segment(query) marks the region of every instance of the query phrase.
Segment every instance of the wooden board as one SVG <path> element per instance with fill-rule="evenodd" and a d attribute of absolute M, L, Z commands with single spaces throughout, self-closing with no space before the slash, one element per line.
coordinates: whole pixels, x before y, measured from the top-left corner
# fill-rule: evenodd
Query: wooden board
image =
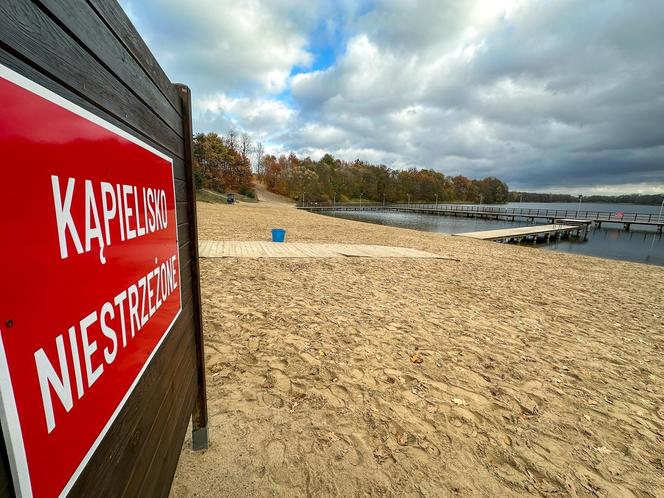
<path fill-rule="evenodd" d="M 493 240 L 516 237 L 524 237 L 530 235 L 535 235 L 559 232 L 564 231 L 578 230 L 580 227 L 576 225 L 546 224 L 548 225 L 542 225 L 493 230 L 472 232 L 454 234 L 454 235 L 484 240 Z"/>
<path fill-rule="evenodd" d="M 194 428 L 208 423 L 205 401 L 196 221 L 191 152 L 191 97 L 187 88 L 171 83 L 116 0 L 3 0 L 0 4 L 0 63 L 80 106 L 172 157 L 176 192 L 182 300 L 182 313 L 74 486 L 69 496 L 127 496 L 162 497 L 168 496 L 187 426 L 194 411 Z M 0 497 L 15 496 L 4 439 L 0 437 Z"/>
<path fill-rule="evenodd" d="M 200 257 L 207 258 L 330 258 L 357 257 L 382 258 L 417 258 L 454 260 L 453 258 L 410 248 L 373 245 L 305 243 L 278 243 L 263 241 L 199 241 Z"/>

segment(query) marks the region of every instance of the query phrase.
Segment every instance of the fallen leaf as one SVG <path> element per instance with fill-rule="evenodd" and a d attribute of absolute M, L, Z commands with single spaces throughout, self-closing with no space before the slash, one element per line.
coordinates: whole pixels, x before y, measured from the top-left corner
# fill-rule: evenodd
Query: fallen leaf
<path fill-rule="evenodd" d="M 388 458 L 388 454 L 382 449 L 384 448 L 378 448 L 374 449 L 373 454 L 376 459 L 380 464 Z"/>
<path fill-rule="evenodd" d="M 406 446 L 408 443 L 408 439 L 406 435 L 401 432 L 397 432 L 395 435 L 395 438 L 397 442 L 400 446 Z"/>
<path fill-rule="evenodd" d="M 339 437 L 333 432 L 329 432 L 326 436 L 328 440 L 328 441 L 333 442 L 339 441 Z"/>
<path fill-rule="evenodd" d="M 414 354 L 410 356 L 410 361 L 413 363 L 419 364 L 423 362 L 423 358 L 417 353 Z"/>

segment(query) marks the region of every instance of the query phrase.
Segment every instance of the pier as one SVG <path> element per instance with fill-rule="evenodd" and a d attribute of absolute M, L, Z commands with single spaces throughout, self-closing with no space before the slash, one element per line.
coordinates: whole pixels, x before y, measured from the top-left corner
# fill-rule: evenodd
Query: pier
<path fill-rule="evenodd" d="M 514 242 L 518 243 L 530 239 L 536 244 L 540 238 L 545 242 L 555 239 L 564 237 L 585 235 L 588 225 L 580 224 L 572 224 L 568 225 L 560 224 L 549 224 L 526 227 L 521 227 L 502 229 L 453 234 L 455 236 L 459 236 L 476 239 L 503 242 Z"/>
<path fill-rule="evenodd" d="M 369 203 L 356 204 L 322 203 L 306 203 L 296 208 L 314 212 L 339 211 L 385 211 L 410 212 L 423 214 L 490 219 L 506 221 L 519 221 L 542 222 L 552 224 L 559 220 L 563 220 L 592 223 L 599 228 L 606 223 L 628 230 L 633 226 L 646 226 L 653 227 L 658 233 L 662 233 L 664 228 L 664 218 L 654 214 L 609 212 L 578 210 L 560 210 L 517 208 L 505 208 L 490 206 L 480 206 L 445 204 L 391 204 Z"/>

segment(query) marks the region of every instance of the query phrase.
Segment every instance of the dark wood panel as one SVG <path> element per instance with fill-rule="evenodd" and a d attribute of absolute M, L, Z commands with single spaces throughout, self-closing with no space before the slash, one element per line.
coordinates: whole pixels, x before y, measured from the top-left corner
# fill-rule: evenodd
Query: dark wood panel
<path fill-rule="evenodd" d="M 93 103 L 81 97 L 62 85 L 56 82 L 25 62 L 2 50 L 2 42 L 0 42 L 0 63 L 57 94 L 88 111 L 93 113 L 115 126 L 132 135 L 166 155 L 172 157 L 174 166 L 174 175 L 177 179 L 180 174 L 180 179 L 184 179 L 184 165 L 183 160 L 179 158 L 144 134 L 128 126 L 103 110 L 99 108 Z"/>
<path fill-rule="evenodd" d="M 153 82 L 169 100 L 176 109 L 182 110 L 182 102 L 170 81 L 139 34 L 118 3 L 114 0 L 88 0 L 89 4 L 93 7 L 100 17 L 122 42 L 125 47 L 134 57 L 150 77 Z"/>
<path fill-rule="evenodd" d="M 41 10 L 33 4 L 22 0 L 3 0 L 0 4 L 0 43 L 8 50 L 24 60 L 46 72 L 51 77 L 86 99 L 90 100 L 113 116 L 136 130 L 140 130 L 175 155 L 182 157 L 184 150 L 181 137 L 160 120 L 155 118 L 153 112 L 69 36 L 51 19 Z"/>
<path fill-rule="evenodd" d="M 176 213 L 178 225 L 183 222 L 189 221 L 189 215 L 187 202 L 176 202 Z"/>
<path fill-rule="evenodd" d="M 175 179 L 175 196 L 176 202 L 181 202 L 187 200 L 189 195 L 188 189 L 187 182 L 184 180 Z"/>
<path fill-rule="evenodd" d="M 153 111 L 155 118 L 160 119 L 180 136 L 182 136 L 182 123 L 181 110 L 176 110 L 171 103 L 152 82 L 136 61 L 110 30 L 99 18 L 94 10 L 83 0 L 39 0 L 42 9 L 54 17 L 61 26 L 114 75 L 127 89 L 133 93 Z"/>
<path fill-rule="evenodd" d="M 11 473 L 6 449 L 4 445 L 4 437 L 0 426 L 0 498 L 11 498 L 14 494 Z"/>
<path fill-rule="evenodd" d="M 187 181 L 186 170 L 185 164 L 182 158 L 177 157 L 173 157 L 173 166 L 174 178 L 180 180 Z"/>
<path fill-rule="evenodd" d="M 203 360 L 195 201 L 191 149 L 191 95 L 173 86 L 131 23 L 115 0 L 3 0 L 0 4 L 0 62 L 149 144 L 173 159 L 180 266 L 180 290 L 184 304 L 182 313 L 158 351 L 107 434 L 74 486 L 70 496 L 167 496 L 192 410 L 196 413 L 194 427 L 201 427 L 201 420 L 206 424 L 205 385 Z M 0 455 L 0 497 L 13 494 L 7 457 L 3 446 Z"/>
<path fill-rule="evenodd" d="M 196 340 L 197 361 L 196 366 L 197 371 L 196 398 L 192 415 L 192 424 L 193 432 L 192 437 L 194 449 L 200 450 L 208 448 L 208 419 L 204 344 L 199 262 L 195 183 L 194 172 L 193 143 L 192 108 L 191 90 L 185 85 L 175 84 L 176 88 L 183 101 L 183 121 L 185 154 L 184 163 L 185 161 L 189 206 L 189 225 L 191 245 L 192 295 L 196 312 L 194 318 L 194 333 Z"/>
<path fill-rule="evenodd" d="M 144 442 L 151 431 L 163 432 L 172 421 L 164 418 L 158 418 L 158 410 L 165 401 L 173 402 L 172 386 L 182 378 L 184 371 L 193 369 L 192 359 L 194 343 L 190 329 L 193 318 L 193 309 L 190 301 L 184 308 L 181 316 L 174 326 L 126 404 L 120 412 L 117 423 L 113 425 L 86 467 L 72 490 L 72 496 L 100 496 L 112 489 L 112 495 L 121 496 L 128 476 L 138 460 L 147 457 L 141 452 L 146 451 Z M 115 482 L 120 478 L 123 482 Z"/>
<path fill-rule="evenodd" d="M 187 222 L 181 224 L 177 226 L 178 238 L 178 242 L 180 246 L 190 242 L 190 234 L 189 227 Z"/>
<path fill-rule="evenodd" d="M 174 431 L 163 431 L 155 445 L 156 449 L 146 473 L 148 475 L 156 475 L 161 468 L 166 476 L 171 476 L 170 479 L 141 479 L 140 468 L 136 468 L 134 472 L 135 479 L 131 480 L 126 491 L 126 496 L 167 497 L 170 489 L 179 458 L 179 453 L 170 450 L 182 447 L 185 432 L 188 425 L 188 420 L 194 405 L 197 382 L 195 371 L 187 371 L 189 381 L 186 389 L 182 391 L 183 395 L 179 408 L 175 405 L 168 415 L 175 423 Z M 140 484 L 139 492 L 134 494 L 133 489 L 133 483 Z M 192 351 L 194 358 L 194 368 L 195 366 L 195 346 Z M 157 455 L 164 455 L 164 458 L 158 458 Z M 141 463 L 148 460 L 144 459 Z"/>
<path fill-rule="evenodd" d="M 187 424 L 193 407 L 193 390 L 195 386 L 195 364 L 196 358 L 194 337 L 190 336 L 191 341 L 186 350 L 187 359 L 186 368 L 181 368 L 179 374 L 171 385 L 168 393 L 156 414 L 155 424 L 164 425 L 160 420 L 168 420 L 171 424 L 184 418 Z M 156 457 L 162 466 L 165 457 L 173 446 L 161 446 L 161 442 L 177 431 L 177 429 L 170 431 L 158 430 L 153 426 L 147 433 L 143 443 L 144 447 L 143 454 L 147 455 L 144 448 L 151 448 L 152 457 L 145 457 L 137 460 L 127 474 L 128 477 L 124 491 L 124 496 L 157 496 L 153 494 L 144 494 L 139 491 L 149 479 L 145 479 L 146 475 L 159 474 L 159 470 L 154 468 L 153 463 Z"/>

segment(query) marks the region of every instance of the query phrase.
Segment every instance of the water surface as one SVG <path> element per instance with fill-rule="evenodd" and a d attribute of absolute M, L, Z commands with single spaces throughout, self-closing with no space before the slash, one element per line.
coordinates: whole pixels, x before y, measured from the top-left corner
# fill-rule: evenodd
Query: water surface
<path fill-rule="evenodd" d="M 664 266 L 664 236 L 657 234 L 653 228 L 632 226 L 631 231 L 626 231 L 620 226 L 606 223 L 600 228 L 590 228 L 586 240 L 574 238 L 533 246 L 534 250 L 550 250 L 645 263 Z M 325 213 L 336 217 L 390 226 L 449 234 L 523 226 L 533 226 L 533 222 L 487 220 L 476 218 L 454 217 L 402 212 L 383 212 L 369 211 L 355 212 L 336 211 Z M 581 210 L 635 213 L 659 214 L 659 206 L 648 206 L 613 204 L 588 204 L 582 204 Z M 578 203 L 511 203 L 497 207 L 507 207 L 539 209 L 577 210 Z"/>

